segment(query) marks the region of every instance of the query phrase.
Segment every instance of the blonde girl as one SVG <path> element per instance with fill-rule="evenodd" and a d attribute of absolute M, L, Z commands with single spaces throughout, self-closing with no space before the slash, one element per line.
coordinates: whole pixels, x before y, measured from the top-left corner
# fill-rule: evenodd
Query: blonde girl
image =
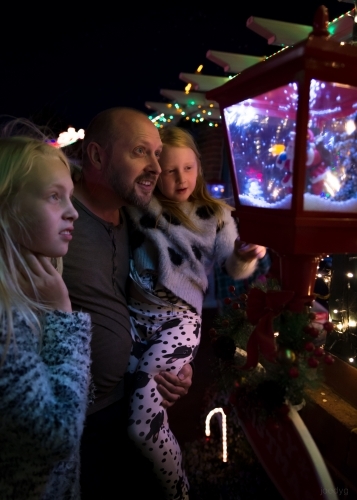
<path fill-rule="evenodd" d="M 266 248 L 254 245 L 246 245 L 239 241 L 235 222 L 231 214 L 232 208 L 222 201 L 212 198 L 207 191 L 203 177 L 198 149 L 191 135 L 182 128 L 172 127 L 161 131 L 163 147 L 159 162 L 162 170 L 152 199 L 146 211 L 130 207 L 128 213 L 131 219 L 131 233 L 130 237 L 132 256 L 129 306 L 134 344 L 128 369 L 131 390 L 128 432 L 144 455 L 153 463 L 153 468 L 162 485 L 165 499 L 188 499 L 189 485 L 183 469 L 180 447 L 169 427 L 166 410 L 161 406 L 162 397 L 158 393 L 153 377 L 163 369 L 177 374 L 184 363 L 192 362 L 198 349 L 200 338 L 202 303 L 208 287 L 208 276 L 215 262 L 224 267 L 227 273 L 236 279 L 243 279 L 251 275 L 256 267 L 257 261 L 265 256 Z"/>
<path fill-rule="evenodd" d="M 0 498 L 21 500 L 50 499 L 79 499 L 79 445 L 86 410 L 90 360 L 90 319 L 88 314 L 72 312 L 67 289 L 59 272 L 53 264 L 60 264 L 61 257 L 67 252 L 73 229 L 73 223 L 78 215 L 71 202 L 73 188 L 68 161 L 61 151 L 41 141 L 25 137 L 2 137 L 0 141 Z"/>

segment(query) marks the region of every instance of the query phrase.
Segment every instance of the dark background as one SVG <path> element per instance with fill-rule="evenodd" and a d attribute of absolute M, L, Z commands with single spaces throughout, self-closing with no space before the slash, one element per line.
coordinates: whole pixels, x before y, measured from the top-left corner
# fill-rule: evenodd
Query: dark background
<path fill-rule="evenodd" d="M 205 55 L 209 49 L 261 56 L 275 53 L 279 47 L 268 45 L 265 39 L 246 28 L 246 21 L 251 16 L 267 18 L 312 26 L 315 10 L 322 5 L 321 1 L 298 2 L 264 1 L 238 2 L 223 1 L 212 4 L 197 2 L 151 3 L 152 7 L 142 6 L 142 2 L 110 3 L 103 1 L 95 4 L 76 2 L 38 5 L 14 3 L 2 8 L 0 27 L 0 115 L 31 118 L 39 125 L 48 125 L 57 133 L 70 127 L 85 128 L 92 117 L 101 110 L 115 106 L 130 106 L 149 113 L 145 101 L 164 101 L 159 89 L 184 90 L 186 83 L 179 79 L 180 72 L 194 73 L 200 63 L 204 65 L 203 74 L 224 75 L 223 69 L 208 60 Z M 329 10 L 329 21 L 353 8 L 353 4 L 330 0 L 323 3 Z"/>

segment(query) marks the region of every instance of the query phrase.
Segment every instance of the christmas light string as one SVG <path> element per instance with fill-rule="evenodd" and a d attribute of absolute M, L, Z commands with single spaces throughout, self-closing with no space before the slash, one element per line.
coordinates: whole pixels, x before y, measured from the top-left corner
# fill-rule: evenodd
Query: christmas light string
<path fill-rule="evenodd" d="M 225 411 L 221 408 L 215 408 L 209 412 L 206 418 L 205 425 L 205 433 L 206 437 L 210 437 L 210 424 L 212 416 L 219 413 L 221 418 L 220 422 L 222 441 L 222 462 L 228 462 L 227 443 L 227 425 Z"/>

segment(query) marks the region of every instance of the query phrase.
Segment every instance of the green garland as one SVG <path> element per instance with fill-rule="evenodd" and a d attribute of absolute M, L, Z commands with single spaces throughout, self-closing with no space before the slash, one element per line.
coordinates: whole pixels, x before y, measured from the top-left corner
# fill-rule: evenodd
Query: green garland
<path fill-rule="evenodd" d="M 247 303 L 249 299 L 249 294 L 243 294 L 236 298 L 234 292 L 234 287 L 230 287 L 231 296 L 225 299 L 225 312 L 215 320 L 214 327 L 210 331 L 213 349 L 217 357 L 217 361 L 214 367 L 222 390 L 232 392 L 231 403 L 237 407 L 253 407 L 258 410 L 261 418 L 276 417 L 280 415 L 286 401 L 294 405 L 298 405 L 303 402 L 305 395 L 305 390 L 315 388 L 321 383 L 324 363 L 329 364 L 333 362 L 333 357 L 316 344 L 316 338 L 322 333 L 311 324 L 315 318 L 314 313 L 310 312 L 311 307 L 306 306 L 303 312 L 294 312 L 286 308 L 282 308 L 273 320 L 273 330 L 280 333 L 276 337 L 276 355 L 273 361 L 269 361 L 260 355 L 258 367 L 248 370 L 242 369 L 246 359 L 247 343 L 255 328 L 247 319 Z M 254 285 L 264 292 L 280 290 L 278 284 L 274 280 L 268 280 L 266 284 Z M 326 331 L 332 329 L 332 323 L 326 322 L 323 327 Z"/>
<path fill-rule="evenodd" d="M 238 412 L 242 408 L 251 408 L 257 411 L 260 418 L 278 425 L 281 418 L 286 418 L 287 409 L 286 400 L 292 404 L 297 405 L 303 401 L 306 390 L 317 387 L 322 381 L 324 363 L 333 363 L 333 358 L 320 347 L 319 337 L 327 332 L 317 330 L 313 325 L 314 315 L 308 306 L 300 313 L 293 312 L 287 308 L 283 308 L 273 321 L 273 330 L 280 333 L 276 338 L 276 356 L 272 363 L 260 355 L 259 363 L 255 369 L 245 370 L 241 369 L 247 360 L 246 352 L 248 342 L 255 328 L 247 319 L 247 303 L 249 294 L 235 295 L 234 286 L 230 288 L 223 314 L 217 317 L 210 332 L 213 349 L 216 355 L 212 368 L 215 382 L 206 392 L 201 419 L 201 428 L 204 429 L 206 415 L 214 408 L 222 407 L 227 416 L 227 437 L 228 463 L 222 463 L 222 437 L 217 418 L 213 417 L 211 424 L 211 436 L 186 443 L 183 447 L 184 466 L 190 482 L 192 497 L 196 500 L 238 499 L 251 500 L 258 498 L 281 498 L 281 497 L 257 458 L 240 425 Z M 264 292 L 281 290 L 275 280 L 268 280 L 264 283 L 259 281 L 253 286 Z M 324 326 L 324 330 L 331 330 L 332 324 L 328 322 Z"/>

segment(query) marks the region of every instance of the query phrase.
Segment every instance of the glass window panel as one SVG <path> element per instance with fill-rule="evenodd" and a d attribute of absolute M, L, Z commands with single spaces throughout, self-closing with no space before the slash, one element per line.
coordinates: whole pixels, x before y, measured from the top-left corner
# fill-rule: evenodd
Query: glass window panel
<path fill-rule="evenodd" d="M 357 88 L 336 83 L 316 80 L 311 80 L 310 85 L 309 114 L 309 122 L 307 134 L 306 177 L 306 183 L 304 197 L 304 209 L 312 211 L 351 212 L 357 212 L 357 136 L 356 129 L 357 107 Z"/>
<path fill-rule="evenodd" d="M 292 179 L 296 116 L 298 100 L 297 83 L 291 83 L 285 86 L 273 90 L 251 99 L 246 100 L 224 109 L 225 122 L 227 127 L 232 159 L 238 183 L 239 197 L 241 204 L 262 207 L 287 209 L 291 207 Z"/>

